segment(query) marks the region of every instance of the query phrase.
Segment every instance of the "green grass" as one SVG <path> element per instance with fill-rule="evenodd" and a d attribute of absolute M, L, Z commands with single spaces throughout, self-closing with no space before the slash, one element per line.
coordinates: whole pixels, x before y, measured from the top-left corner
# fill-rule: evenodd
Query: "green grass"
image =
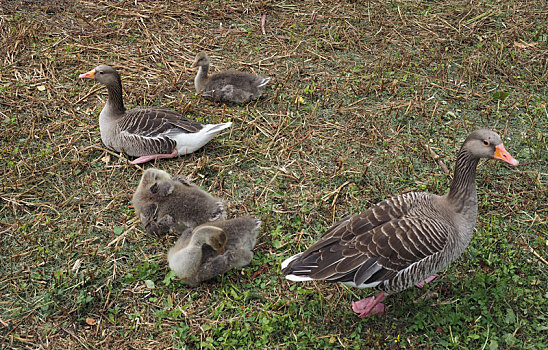
<path fill-rule="evenodd" d="M 0 331 L 2 348 L 15 348 L 278 349 L 338 348 L 363 349 L 544 349 L 548 343 L 547 208 L 548 130 L 546 56 L 548 49 L 544 2 L 321 2 L 306 1 L 276 3 L 223 1 L 206 3 L 123 2 L 3 3 L 0 18 L 0 201 Z M 383 199 L 408 191 L 446 192 L 450 179 L 427 151 L 428 145 L 451 170 L 458 148 L 469 132 L 482 126 L 501 132 L 506 148 L 523 165 L 513 168 L 491 161 L 479 163 L 477 182 L 480 205 L 476 232 L 466 252 L 423 290 L 410 289 L 387 299 L 388 314 L 362 320 L 353 315 L 349 303 L 375 293 L 322 283 L 289 283 L 279 274 L 281 260 L 308 247 L 335 221 L 351 213 L 356 213 Z M 252 263 L 195 288 L 188 288 L 173 278 L 165 257 L 176 236 L 153 237 L 145 233 L 129 202 L 143 171 L 129 164 L 124 156 L 107 152 L 101 143 L 97 119 L 107 94 L 104 88 L 76 77 L 103 62 L 117 66 L 122 76 L 126 106 L 165 105 L 202 122 L 233 121 L 232 128 L 196 153 L 143 166 L 189 176 L 205 189 L 227 200 L 230 216 L 250 214 L 264 221 Z M 245 106 L 219 106 L 197 99 L 192 82 L 195 72 L 189 66 L 196 52 L 205 50 L 211 53 L 214 71 L 234 67 L 274 78 L 263 99 Z M 260 32 L 261 14 L 267 13 L 266 36 Z"/>

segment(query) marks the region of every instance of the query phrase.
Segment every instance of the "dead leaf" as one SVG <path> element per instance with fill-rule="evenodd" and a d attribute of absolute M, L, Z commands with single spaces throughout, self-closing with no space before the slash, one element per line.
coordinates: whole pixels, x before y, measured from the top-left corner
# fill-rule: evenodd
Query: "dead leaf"
<path fill-rule="evenodd" d="M 97 324 L 97 321 L 95 319 L 88 317 L 87 317 L 85 321 L 88 325 L 92 326 Z"/>
<path fill-rule="evenodd" d="M 522 43 L 514 41 L 514 46 L 521 49 L 525 49 L 534 47 L 538 45 L 538 42 L 530 43 Z"/>

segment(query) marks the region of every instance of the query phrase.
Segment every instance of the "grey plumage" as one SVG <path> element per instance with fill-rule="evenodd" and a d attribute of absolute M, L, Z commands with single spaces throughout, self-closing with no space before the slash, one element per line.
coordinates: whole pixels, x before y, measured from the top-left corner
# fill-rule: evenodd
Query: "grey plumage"
<path fill-rule="evenodd" d="M 170 267 L 185 284 L 196 285 L 226 272 L 234 267 L 242 267 L 250 263 L 253 257 L 253 251 L 261 221 L 247 216 L 226 220 L 219 220 L 201 225 L 192 230 L 188 229 L 183 232 L 176 243 L 168 252 L 168 261 Z M 204 237 L 214 237 L 214 242 L 221 242 L 224 234 L 224 245 L 211 246 Z"/>
<path fill-rule="evenodd" d="M 194 81 L 197 93 L 201 93 L 204 98 L 219 102 L 231 102 L 241 104 L 260 97 L 265 87 L 271 78 L 266 78 L 232 69 L 208 76 L 209 66 L 209 56 L 205 53 L 201 51 L 196 57 L 191 67 L 200 67 Z"/>
<path fill-rule="evenodd" d="M 158 169 L 150 168 L 143 173 L 141 180 L 133 196 L 132 201 L 136 213 L 140 218 L 147 232 L 157 234 L 168 231 L 172 228 L 179 230 L 186 228 L 193 228 L 201 224 L 224 218 L 227 215 L 222 201 L 181 177 L 172 178 L 167 172 Z"/>
<path fill-rule="evenodd" d="M 94 79 L 106 86 L 108 90 L 108 101 L 100 113 L 99 122 L 102 142 L 109 148 L 118 152 L 124 152 L 130 156 L 139 157 L 154 155 L 167 155 L 162 158 L 181 154 L 191 153 L 202 147 L 223 130 L 231 126 L 231 123 L 213 124 L 202 124 L 187 118 L 177 112 L 164 108 L 157 107 L 137 108 L 126 110 L 124 106 L 122 95 L 122 86 L 120 76 L 114 68 L 106 65 L 100 65 L 90 72 L 80 75 L 80 78 L 87 78 Z"/>
<path fill-rule="evenodd" d="M 282 272 L 288 279 L 297 281 L 322 280 L 341 283 L 360 288 L 373 287 L 387 294 L 396 293 L 412 286 L 444 268 L 462 254 L 471 239 L 477 215 L 477 197 L 475 183 L 475 169 L 480 158 L 491 158 L 500 159 L 512 165 L 518 164 L 504 148 L 499 135 L 487 129 L 482 129 L 471 133 L 462 146 L 457 158 L 454 177 L 448 193 L 443 196 L 426 193 L 406 193 L 383 201 L 360 214 L 347 217 L 336 223 L 314 244 L 304 252 L 286 259 L 282 264 Z"/>

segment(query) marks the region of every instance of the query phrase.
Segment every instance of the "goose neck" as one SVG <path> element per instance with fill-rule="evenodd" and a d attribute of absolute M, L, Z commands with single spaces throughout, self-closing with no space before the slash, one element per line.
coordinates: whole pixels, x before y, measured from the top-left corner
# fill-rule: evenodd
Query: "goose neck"
<path fill-rule="evenodd" d="M 207 76 L 209 68 L 209 65 L 205 65 L 203 66 L 199 66 L 197 75 L 196 76 L 194 80 L 195 88 L 197 92 L 203 91 L 207 82 L 208 77 Z"/>
<path fill-rule="evenodd" d="M 122 94 L 122 85 L 119 79 L 117 81 L 111 84 L 107 85 L 108 93 L 108 98 L 107 105 L 109 110 L 115 115 L 124 114 L 126 110 L 124 106 Z"/>
<path fill-rule="evenodd" d="M 453 180 L 450 186 L 450 190 L 448 196 L 449 200 L 455 203 L 459 203 L 466 205 L 468 201 L 473 201 L 469 204 L 477 203 L 477 199 L 475 181 L 476 168 L 479 160 L 479 158 L 475 157 L 464 147 L 459 152 L 456 163 Z"/>
<path fill-rule="evenodd" d="M 200 79 L 207 79 L 209 69 L 209 65 L 208 65 L 199 66 L 199 67 L 197 75 L 199 78 Z"/>

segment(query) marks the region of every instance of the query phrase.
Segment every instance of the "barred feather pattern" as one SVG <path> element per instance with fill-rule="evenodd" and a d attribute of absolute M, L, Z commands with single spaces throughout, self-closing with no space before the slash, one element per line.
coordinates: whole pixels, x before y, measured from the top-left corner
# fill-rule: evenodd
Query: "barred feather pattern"
<path fill-rule="evenodd" d="M 177 144 L 176 136 L 183 134 L 196 134 L 205 127 L 200 123 L 185 117 L 180 113 L 164 108 L 157 107 L 137 108 L 125 111 L 122 96 L 122 87 L 120 77 L 116 71 L 109 67 L 103 69 L 112 75 L 113 79 L 106 83 L 109 96 L 107 102 L 100 115 L 99 120 L 102 141 L 109 148 L 119 152 L 124 152 L 131 156 L 141 156 L 157 154 L 169 154 L 176 148 Z M 204 137 L 204 142 L 208 142 L 208 137 Z M 209 140 L 214 135 L 209 135 Z"/>
<path fill-rule="evenodd" d="M 453 179 L 448 193 L 442 196 L 425 193 L 407 193 L 386 200 L 375 205 L 363 213 L 347 217 L 333 225 L 318 241 L 305 251 L 286 259 L 282 264 L 282 272 L 288 280 L 299 281 L 322 280 L 332 282 L 338 282 L 358 288 L 376 288 L 387 294 L 396 293 L 424 280 L 447 266 L 463 253 L 471 239 L 477 217 L 478 205 L 475 181 L 476 168 L 480 158 L 493 158 L 503 160 L 512 165 L 518 165 L 517 161 L 506 151 L 499 134 L 487 129 L 480 129 L 471 133 L 464 142 L 457 157 Z"/>
<path fill-rule="evenodd" d="M 102 111 L 100 118 L 100 125 L 102 141 L 108 147 L 119 152 L 124 152 L 131 156 L 139 156 L 155 154 L 169 154 L 176 148 L 177 142 L 173 137 L 178 134 L 185 133 L 196 133 L 202 129 L 203 125 L 195 121 L 185 118 L 176 112 L 161 108 L 137 108 L 125 112 L 122 116 L 104 115 Z M 104 109 L 108 109 L 108 102 Z"/>
<path fill-rule="evenodd" d="M 473 224 L 466 228 L 467 232 L 463 235 L 457 232 L 453 218 L 449 212 L 440 211 L 446 198 L 426 193 L 412 192 L 388 199 L 378 204 L 361 214 L 345 218 L 331 227 L 320 240 L 288 264 L 283 270 L 284 275 L 301 276 L 316 280 L 325 280 L 331 282 L 339 282 L 360 288 L 369 287 L 376 288 L 389 295 L 408 288 L 446 267 L 462 253 L 468 244 L 473 230 Z M 471 219 L 475 222 L 476 210 L 472 209 Z"/>

